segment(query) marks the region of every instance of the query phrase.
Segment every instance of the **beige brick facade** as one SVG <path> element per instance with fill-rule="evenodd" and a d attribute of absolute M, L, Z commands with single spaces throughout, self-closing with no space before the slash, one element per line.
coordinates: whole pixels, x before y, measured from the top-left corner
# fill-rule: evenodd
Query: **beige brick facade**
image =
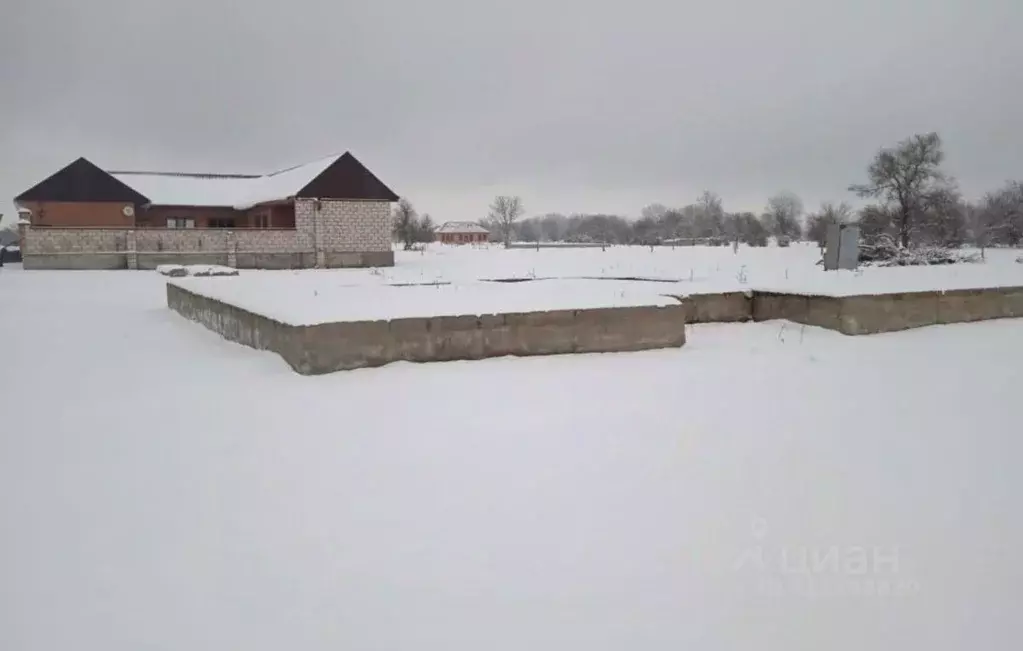
<path fill-rule="evenodd" d="M 124 266 L 131 269 L 139 266 L 138 257 L 159 255 L 160 259 L 173 260 L 174 254 L 181 254 L 183 260 L 206 254 L 217 260 L 224 256 L 230 261 L 257 260 L 265 262 L 277 256 L 276 266 L 311 266 L 315 260 L 316 266 L 393 266 L 391 243 L 392 224 L 389 201 L 295 200 L 295 229 L 272 229 L 42 228 L 22 227 L 22 249 L 26 268 L 90 268 L 89 255 L 104 256 L 95 268 L 118 268 L 119 263 L 110 259 L 111 254 L 124 255 Z M 332 253 L 353 254 L 341 256 Z"/>

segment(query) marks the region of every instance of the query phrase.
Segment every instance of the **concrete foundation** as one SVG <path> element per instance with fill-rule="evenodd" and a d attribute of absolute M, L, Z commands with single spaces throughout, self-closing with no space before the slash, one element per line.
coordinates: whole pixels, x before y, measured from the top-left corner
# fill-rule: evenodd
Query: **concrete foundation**
<path fill-rule="evenodd" d="M 397 361 L 426 362 L 506 356 L 546 355 L 568 353 L 613 352 L 679 347 L 685 343 L 686 305 L 611 308 L 483 315 L 471 315 L 332 323 L 307 326 L 289 325 L 189 291 L 168 282 L 167 289 L 168 305 L 183 316 L 199 323 L 231 340 L 253 348 L 277 352 L 299 373 L 307 375 L 382 365 Z"/>
<path fill-rule="evenodd" d="M 129 268 L 127 252 L 112 252 L 110 253 L 48 253 L 23 255 L 23 269 L 30 270 L 50 269 L 55 270 L 121 270 Z"/>
<path fill-rule="evenodd" d="M 141 270 L 150 270 L 155 269 L 160 265 L 167 265 L 171 264 L 184 265 L 203 264 L 229 266 L 229 257 L 227 252 L 197 252 L 193 253 L 177 252 L 161 252 L 155 253 L 137 252 L 137 268 Z"/>
<path fill-rule="evenodd" d="M 369 267 L 394 266 L 394 251 L 366 252 L 323 252 L 323 262 L 325 267 L 332 268 Z"/>
<path fill-rule="evenodd" d="M 752 310 L 753 292 L 730 292 L 715 294 L 700 294 L 685 296 L 673 296 L 687 307 L 687 322 L 692 323 L 731 322 L 742 322 L 752 320 Z"/>
<path fill-rule="evenodd" d="M 311 268 L 315 266 L 316 258 L 314 251 L 306 252 L 282 253 L 249 253 L 237 252 L 235 267 L 239 269 L 267 269 L 274 270 Z"/>
<path fill-rule="evenodd" d="M 996 318 L 1023 318 L 1023 286 L 966 290 L 900 293 L 835 297 L 764 292 L 754 292 L 751 304 L 753 321 L 784 319 L 803 324 L 827 328 L 849 335 L 857 335 L 896 331 L 931 325 L 977 321 Z"/>
<path fill-rule="evenodd" d="M 941 292 L 920 292 L 835 297 L 751 291 L 676 297 L 678 305 L 587 309 L 345 322 L 303 326 L 287 325 L 168 283 L 167 298 L 169 307 L 227 338 L 250 347 L 278 352 L 299 374 L 318 374 L 403 361 L 425 362 L 492 357 L 630 351 L 683 346 L 686 323 L 785 320 L 834 330 L 849 335 L 874 334 L 931 325 L 1023 316 L 1023 287 L 995 288 Z"/>

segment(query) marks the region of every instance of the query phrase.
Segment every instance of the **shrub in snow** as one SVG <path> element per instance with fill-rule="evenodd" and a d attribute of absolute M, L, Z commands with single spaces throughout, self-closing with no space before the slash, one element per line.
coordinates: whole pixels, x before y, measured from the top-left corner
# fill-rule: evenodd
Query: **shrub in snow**
<path fill-rule="evenodd" d="M 891 237 L 885 234 L 868 243 L 860 244 L 859 261 L 864 264 L 882 267 L 938 265 L 981 262 L 980 254 L 963 254 L 956 250 L 943 247 L 931 246 L 906 249 L 898 246 Z"/>
<path fill-rule="evenodd" d="M 183 265 L 158 265 L 156 269 L 157 273 L 171 277 L 180 277 L 189 276 L 188 271 Z"/>
<path fill-rule="evenodd" d="M 237 269 L 218 265 L 158 265 L 156 271 L 160 274 L 171 277 L 200 276 L 234 276 L 238 275 Z"/>
<path fill-rule="evenodd" d="M 215 276 L 238 276 L 238 269 L 216 265 L 192 265 L 188 267 L 189 275 L 200 277 Z"/>
<path fill-rule="evenodd" d="M 768 237 L 765 231 L 764 233 L 757 233 L 750 236 L 747 240 L 747 244 L 752 247 L 766 247 L 768 244 Z"/>
<path fill-rule="evenodd" d="M 786 236 L 778 236 L 777 239 L 777 245 L 780 247 L 789 247 L 791 243 L 791 239 Z"/>

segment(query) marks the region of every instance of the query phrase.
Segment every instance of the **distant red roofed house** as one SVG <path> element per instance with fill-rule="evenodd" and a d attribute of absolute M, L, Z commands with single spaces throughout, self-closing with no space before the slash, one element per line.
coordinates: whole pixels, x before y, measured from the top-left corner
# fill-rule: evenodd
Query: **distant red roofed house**
<path fill-rule="evenodd" d="M 450 221 L 443 224 L 436 232 L 437 240 L 442 243 L 453 244 L 482 243 L 489 241 L 489 231 L 485 228 L 476 222 L 458 221 Z"/>

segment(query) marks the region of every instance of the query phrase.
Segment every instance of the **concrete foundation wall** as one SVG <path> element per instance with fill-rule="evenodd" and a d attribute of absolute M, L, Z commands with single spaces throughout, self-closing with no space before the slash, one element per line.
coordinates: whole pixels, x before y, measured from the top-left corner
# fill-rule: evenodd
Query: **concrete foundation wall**
<path fill-rule="evenodd" d="M 683 346 L 685 341 L 686 305 L 615 308 L 401 319 L 386 321 L 341 322 L 309 326 L 291 326 L 191 292 L 169 283 L 167 287 L 168 306 L 184 316 L 200 323 L 230 340 L 255 348 L 276 351 L 300 374 L 314 374 L 381 365 L 396 361 L 422 362 L 493 357 L 509 355 L 519 356 L 570 353 L 630 351 Z"/>
<path fill-rule="evenodd" d="M 314 252 L 280 253 L 237 253 L 235 267 L 241 269 L 294 269 L 311 268 L 315 266 L 316 257 Z"/>
<path fill-rule="evenodd" d="M 300 374 L 314 374 L 381 365 L 397 361 L 426 362 L 493 357 L 628 351 L 674 347 L 685 344 L 685 323 L 784 319 L 855 335 L 894 331 L 929 325 L 1023 316 L 1023 287 L 839 297 L 797 295 L 766 292 L 746 292 L 680 297 L 678 305 L 568 310 L 330 323 L 310 326 L 292 326 L 189 291 L 168 282 L 167 297 L 169 307 L 229 339 L 254 348 L 276 351 Z"/>
<path fill-rule="evenodd" d="M 328 268 L 394 266 L 394 254 L 392 250 L 382 252 L 323 252 L 323 266 Z"/>
<path fill-rule="evenodd" d="M 729 292 L 717 294 L 701 294 L 685 296 L 675 296 L 683 305 L 687 306 L 687 319 L 689 323 L 732 322 L 740 322 L 752 320 L 752 308 L 753 292 Z"/>
<path fill-rule="evenodd" d="M 145 253 L 139 252 L 137 256 L 137 269 L 146 270 L 156 269 L 160 265 L 175 264 L 184 265 L 201 264 L 222 265 L 229 266 L 229 256 L 227 252 L 211 252 L 207 253 L 201 252 L 179 252 Z"/>
<path fill-rule="evenodd" d="M 870 334 L 903 330 L 930 325 L 966 322 L 998 318 L 1023 317 L 1023 287 L 1007 287 L 970 290 L 900 293 L 836 297 L 760 292 L 755 292 L 752 302 L 753 320 L 758 321 L 781 319 L 836 330 L 848 335 Z"/>
<path fill-rule="evenodd" d="M 121 270 L 128 269 L 128 255 L 124 253 L 95 253 L 61 254 L 52 253 L 48 254 L 36 254 L 23 256 L 23 268 L 27 270 L 40 270 L 44 269 L 63 270 Z"/>

